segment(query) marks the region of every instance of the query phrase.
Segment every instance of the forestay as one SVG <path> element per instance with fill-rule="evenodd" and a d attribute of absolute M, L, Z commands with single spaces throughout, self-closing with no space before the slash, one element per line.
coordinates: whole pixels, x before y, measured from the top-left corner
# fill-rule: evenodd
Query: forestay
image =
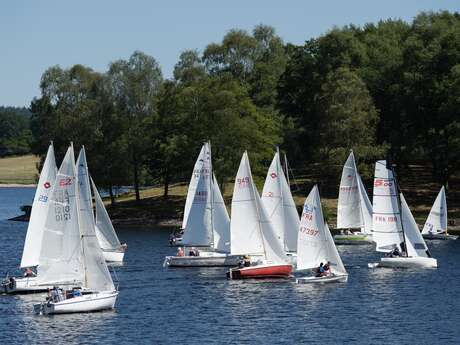
<path fill-rule="evenodd" d="M 402 193 L 400 194 L 401 206 L 402 218 L 404 230 L 405 240 L 406 238 L 407 255 L 410 257 L 430 257 L 427 245 L 426 244 L 412 214 Z"/>
<path fill-rule="evenodd" d="M 223 252 L 230 253 L 230 221 L 228 213 L 220 190 L 216 179 L 213 173 L 213 184 L 212 182 L 213 197 L 212 199 L 213 205 L 212 209 L 213 213 L 213 247 L 217 250 Z"/>
<path fill-rule="evenodd" d="M 327 225 L 324 221 L 319 193 L 316 184 L 305 201 L 301 218 L 298 236 L 297 269 L 301 270 L 317 268 L 321 262 L 325 263 L 330 260 L 331 266 L 331 272 L 338 275 L 347 274 L 331 234 Z"/>
<path fill-rule="evenodd" d="M 400 213 L 399 209 L 396 184 L 392 171 L 387 169 L 385 160 L 376 161 L 374 180 L 373 199 L 373 228 L 372 233 L 374 242 L 376 242 L 376 250 L 380 252 L 390 252 L 396 247 L 401 248 L 400 244 L 403 242 L 403 238 Z"/>
<path fill-rule="evenodd" d="M 280 244 L 276 236 L 270 221 L 266 213 L 254 184 L 247 154 L 245 151 L 242 158 L 235 181 L 232 203 L 231 216 L 231 253 L 239 255 L 263 255 L 269 263 L 286 263 L 286 257 L 283 248 Z"/>
<path fill-rule="evenodd" d="M 50 203 L 49 201 L 51 193 L 56 177 L 57 168 L 56 167 L 53 144 L 50 144 L 40 176 L 34 198 L 29 222 L 21 262 L 21 268 L 32 267 L 40 264 L 40 256 L 43 234 L 44 229 Z"/>
<path fill-rule="evenodd" d="M 92 188 L 95 201 L 95 231 L 101 248 L 107 250 L 114 250 L 120 248 L 121 244 L 117 236 L 114 228 L 101 197 L 94 182 L 91 177 Z"/>
<path fill-rule="evenodd" d="M 191 207 L 194 199 L 197 186 L 201 173 L 202 166 L 205 161 L 210 161 L 211 157 L 210 156 L 210 148 L 207 142 L 202 147 L 199 155 L 195 163 L 193 172 L 189 183 L 187 196 L 185 205 L 184 210 L 183 218 L 182 229 L 185 229 L 187 224 L 188 219 Z"/>
<path fill-rule="evenodd" d="M 40 264 L 38 268 L 37 283 L 44 285 L 74 284 L 76 285 L 83 284 L 85 279 L 82 258 L 82 250 L 78 217 L 76 175 L 75 168 L 73 147 L 71 146 L 67 151 L 52 187 L 52 191 L 49 199 L 50 205 L 47 212 L 40 256 Z"/>
<path fill-rule="evenodd" d="M 195 166 L 194 171 L 190 185 L 194 185 L 193 189 L 194 193 L 188 213 L 183 238 L 183 244 L 190 246 L 210 246 L 212 243 L 213 229 L 212 211 L 211 168 L 211 157 L 208 143 L 205 143 Z M 189 187 L 189 194 L 191 192 Z"/>
<path fill-rule="evenodd" d="M 361 228 L 361 231 L 365 233 L 370 233 L 372 226 L 372 207 L 363 184 L 360 176 L 357 170 L 353 152 L 351 152 L 343 167 L 339 191 L 338 205 L 337 222 L 337 228 Z"/>
<path fill-rule="evenodd" d="M 82 248 L 82 255 L 85 278 L 85 287 L 95 291 L 110 291 L 114 290 L 114 286 L 95 232 L 95 227 L 90 186 L 85 150 L 82 146 L 77 162 L 78 170 L 78 190 L 77 199 L 79 203 L 79 217 Z"/>
<path fill-rule="evenodd" d="M 299 224 L 299 218 L 289 185 L 282 169 L 280 161 L 279 153 L 277 150 L 270 166 L 265 181 L 261 199 L 265 210 L 272 223 L 277 239 L 285 251 L 294 252 L 297 250 L 297 235 Z"/>
<path fill-rule="evenodd" d="M 436 199 L 431 209 L 428 217 L 422 231 L 422 234 L 437 234 L 447 232 L 447 210 L 445 190 L 444 185 L 438 194 Z"/>

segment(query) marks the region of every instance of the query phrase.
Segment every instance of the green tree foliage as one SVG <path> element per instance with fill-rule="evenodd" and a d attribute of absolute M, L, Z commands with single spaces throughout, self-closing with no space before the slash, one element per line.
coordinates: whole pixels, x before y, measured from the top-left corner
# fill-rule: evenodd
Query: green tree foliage
<path fill-rule="evenodd" d="M 377 146 L 375 133 L 378 120 L 378 115 L 366 86 L 359 76 L 345 67 L 341 67 L 329 73 L 321 89 L 319 100 L 319 126 L 318 159 L 324 163 L 325 172 L 333 177 L 338 176 L 347 157 L 351 148 L 362 162 L 374 163 L 377 158 L 385 155 L 384 147 Z M 372 168 L 362 165 L 360 170 L 363 175 L 371 176 Z"/>
<path fill-rule="evenodd" d="M 31 132 L 29 128 L 29 119 L 30 113 L 24 108 L 4 107 L 0 107 L 0 157 L 11 155 L 19 155 L 29 153 L 30 151 Z"/>

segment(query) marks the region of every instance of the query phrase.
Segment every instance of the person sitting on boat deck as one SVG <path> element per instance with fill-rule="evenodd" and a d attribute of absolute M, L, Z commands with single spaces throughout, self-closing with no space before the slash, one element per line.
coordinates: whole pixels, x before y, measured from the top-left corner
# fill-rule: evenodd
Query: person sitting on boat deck
<path fill-rule="evenodd" d="M 199 253 L 197 249 L 196 251 L 196 249 L 192 247 L 190 251 L 189 252 L 189 256 L 199 256 Z"/>
<path fill-rule="evenodd" d="M 51 291 L 50 294 L 51 300 L 54 302 L 59 302 L 63 300 L 64 300 L 64 298 L 62 294 L 62 292 L 59 288 L 55 286 Z"/>
<path fill-rule="evenodd" d="M 246 254 L 243 258 L 243 261 L 244 267 L 250 267 L 251 265 L 251 261 L 249 256 L 247 255 Z"/>
<path fill-rule="evenodd" d="M 184 255 L 184 250 L 183 252 L 182 247 L 179 247 L 177 251 L 177 256 L 179 257 L 183 257 Z"/>
<path fill-rule="evenodd" d="M 316 273 L 316 277 L 320 277 L 323 276 L 325 271 L 324 270 L 324 266 L 322 262 L 321 262 L 319 267 L 317 268 Z"/>
<path fill-rule="evenodd" d="M 328 262 L 323 266 L 324 272 L 323 276 L 324 275 L 327 275 L 331 273 L 330 268 L 330 261 L 326 261 Z"/>
<path fill-rule="evenodd" d="M 387 254 L 386 256 L 391 257 L 400 257 L 401 255 L 401 253 L 399 249 L 397 248 L 399 247 L 395 247 L 392 251 Z"/>
<path fill-rule="evenodd" d="M 78 289 L 73 289 L 73 297 L 77 297 L 81 296 L 81 291 Z"/>
<path fill-rule="evenodd" d="M 35 277 L 36 275 L 34 271 L 30 268 L 29 267 L 25 269 L 24 273 L 24 277 Z"/>

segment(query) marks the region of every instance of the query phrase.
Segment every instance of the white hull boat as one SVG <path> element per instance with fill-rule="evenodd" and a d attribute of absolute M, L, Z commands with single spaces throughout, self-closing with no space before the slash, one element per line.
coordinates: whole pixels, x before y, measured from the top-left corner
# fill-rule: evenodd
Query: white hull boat
<path fill-rule="evenodd" d="M 163 266 L 174 267 L 233 267 L 237 265 L 242 259 L 242 255 L 233 255 L 217 253 L 214 253 L 214 255 L 198 256 L 166 256 Z"/>
<path fill-rule="evenodd" d="M 320 277 L 313 276 L 309 277 L 304 277 L 298 278 L 296 279 L 296 283 L 301 284 L 307 284 L 318 283 L 322 284 L 329 283 L 343 283 L 347 282 L 348 276 L 347 274 L 343 275 L 340 275 L 333 274 L 329 275 Z"/>
<path fill-rule="evenodd" d="M 36 293 L 45 292 L 49 290 L 47 289 L 54 287 L 52 286 L 37 285 L 37 277 L 19 277 L 17 278 L 6 278 L 3 283 L 4 292 L 10 294 L 32 293 Z"/>
<path fill-rule="evenodd" d="M 113 309 L 119 292 L 113 291 L 105 291 L 103 292 L 91 293 L 57 302 L 52 302 L 50 301 L 37 304 L 34 305 L 34 310 L 36 314 L 42 314 L 46 315 L 53 314 L 78 313 L 85 312 L 93 312 L 111 309 Z"/>
<path fill-rule="evenodd" d="M 102 249 L 103 254 L 105 261 L 109 263 L 114 262 L 123 262 L 125 251 L 123 250 L 112 250 Z"/>
<path fill-rule="evenodd" d="M 422 234 L 422 235 L 424 239 L 433 240 L 457 240 L 459 236 L 457 235 L 444 234 L 446 233 L 442 234 Z"/>
<path fill-rule="evenodd" d="M 387 257 L 389 258 L 382 258 L 379 263 L 370 263 L 369 266 L 371 268 L 383 267 L 388 268 L 437 268 L 437 260 L 433 258 L 421 257 L 391 257 L 393 258 Z"/>

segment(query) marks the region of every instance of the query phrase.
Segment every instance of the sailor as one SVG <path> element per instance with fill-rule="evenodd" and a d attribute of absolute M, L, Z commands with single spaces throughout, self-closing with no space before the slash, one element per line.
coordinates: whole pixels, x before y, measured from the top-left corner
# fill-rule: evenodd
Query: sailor
<path fill-rule="evenodd" d="M 244 267 L 250 267 L 251 265 L 251 261 L 249 256 L 247 255 L 245 255 L 243 259 Z"/>
<path fill-rule="evenodd" d="M 28 268 L 30 267 L 26 268 L 24 273 L 24 277 L 35 277 L 36 275 L 34 271 L 30 268 Z"/>
<path fill-rule="evenodd" d="M 322 262 L 321 262 L 319 267 L 317 268 L 316 273 L 316 277 L 319 277 L 323 276 L 325 271 L 324 272 L 324 267 Z"/>
<path fill-rule="evenodd" d="M 326 275 L 330 274 L 330 261 L 326 261 L 328 262 L 323 266 L 324 272 L 323 276 L 324 275 Z"/>
<path fill-rule="evenodd" d="M 189 252 L 189 256 L 197 256 L 196 253 L 195 249 L 192 247 Z"/>
<path fill-rule="evenodd" d="M 182 257 L 184 256 L 184 252 L 180 246 L 177 251 L 177 256 Z"/>

